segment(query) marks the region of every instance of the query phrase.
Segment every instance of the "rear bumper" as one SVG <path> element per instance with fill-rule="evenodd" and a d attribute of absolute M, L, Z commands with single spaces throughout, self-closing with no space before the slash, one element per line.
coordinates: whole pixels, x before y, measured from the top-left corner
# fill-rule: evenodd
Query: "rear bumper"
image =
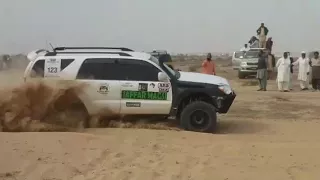
<path fill-rule="evenodd" d="M 228 112 L 230 108 L 233 103 L 233 102 L 236 97 L 236 93 L 233 91 L 232 93 L 228 95 L 217 100 L 218 102 L 217 101 L 218 107 L 218 112 L 222 114 L 226 113 Z"/>

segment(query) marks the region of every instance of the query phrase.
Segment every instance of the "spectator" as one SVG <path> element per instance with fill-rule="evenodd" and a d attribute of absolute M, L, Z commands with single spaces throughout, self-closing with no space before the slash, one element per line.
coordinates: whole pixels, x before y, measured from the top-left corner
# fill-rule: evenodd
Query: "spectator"
<path fill-rule="evenodd" d="M 290 60 L 290 66 L 289 81 L 289 89 L 292 90 L 293 90 L 292 83 L 293 69 L 293 58 L 290 53 L 291 52 L 287 52 L 288 56 Z"/>
<path fill-rule="evenodd" d="M 267 27 L 264 26 L 264 23 L 261 23 L 261 26 L 256 30 L 258 31 L 256 31 L 259 38 L 259 48 L 266 48 L 266 38 L 268 34 L 269 31 Z"/>
<path fill-rule="evenodd" d="M 275 58 L 273 54 L 272 55 L 271 51 L 268 51 L 267 60 L 268 58 L 268 79 L 273 79 L 275 70 Z"/>
<path fill-rule="evenodd" d="M 315 53 L 314 51 L 314 56 L 311 60 L 310 62 L 311 62 L 310 64 L 312 68 L 312 86 L 314 91 L 320 91 L 320 62 L 319 53 L 317 50 Z"/>
<path fill-rule="evenodd" d="M 300 82 L 300 86 L 301 90 L 308 90 L 308 78 L 310 70 L 310 65 L 309 67 L 310 61 L 310 59 L 306 57 L 306 54 L 303 50 L 301 53 L 301 57 L 296 61 L 292 64 L 294 65 L 298 65 L 299 69 L 298 70 L 298 79 Z"/>
<path fill-rule="evenodd" d="M 248 43 L 249 43 L 251 49 L 252 48 L 258 48 L 259 46 L 259 40 L 254 36 L 252 36 Z"/>
<path fill-rule="evenodd" d="M 267 72 L 268 65 L 266 56 L 265 56 L 263 51 L 261 50 L 259 53 L 258 65 L 256 78 L 258 79 L 259 83 L 259 87 L 258 91 L 266 91 L 267 82 L 268 74 L 268 70 Z"/>
<path fill-rule="evenodd" d="M 241 48 L 240 51 L 245 52 L 247 52 L 250 48 L 249 49 L 248 44 L 245 44 L 244 47 Z"/>
<path fill-rule="evenodd" d="M 271 52 L 272 52 L 272 48 L 273 44 L 272 37 L 269 37 L 266 43 L 266 48 Z"/>
<path fill-rule="evenodd" d="M 203 61 L 205 62 L 202 63 L 202 73 L 206 74 L 215 75 L 216 75 L 215 64 L 212 60 L 212 56 L 211 53 L 208 53 L 207 55 L 207 59 Z"/>
<path fill-rule="evenodd" d="M 283 57 L 278 60 L 276 64 L 277 70 L 278 68 L 277 80 L 278 86 L 278 90 L 281 92 L 289 92 L 289 83 L 290 69 L 290 65 L 291 65 L 289 57 L 287 52 L 284 52 Z"/>

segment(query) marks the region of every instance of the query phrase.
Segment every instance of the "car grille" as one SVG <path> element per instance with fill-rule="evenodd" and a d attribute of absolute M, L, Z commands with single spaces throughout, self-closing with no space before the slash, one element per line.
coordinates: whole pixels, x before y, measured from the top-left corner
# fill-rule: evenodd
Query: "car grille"
<path fill-rule="evenodd" d="M 247 68 L 247 70 L 257 70 L 257 68 L 251 67 L 252 68 Z"/>
<path fill-rule="evenodd" d="M 247 65 L 258 65 L 258 63 L 251 63 L 247 62 Z"/>

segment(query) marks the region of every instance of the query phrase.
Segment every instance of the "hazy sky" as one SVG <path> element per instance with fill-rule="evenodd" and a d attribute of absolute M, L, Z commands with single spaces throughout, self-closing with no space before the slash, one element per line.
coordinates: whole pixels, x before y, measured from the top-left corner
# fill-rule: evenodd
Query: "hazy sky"
<path fill-rule="evenodd" d="M 248 41 L 262 21 L 270 29 L 269 35 L 273 37 L 274 43 L 274 50 L 278 52 L 286 50 L 293 52 L 308 51 L 320 48 L 320 0 L 315 0 L 0 0 L 0 53 L 6 52 L 11 53 L 28 52 L 35 49 L 46 47 L 46 40 L 50 42 L 55 46 L 124 46 L 139 50 L 165 49 L 171 52 L 228 52 L 240 49 L 242 45 Z"/>

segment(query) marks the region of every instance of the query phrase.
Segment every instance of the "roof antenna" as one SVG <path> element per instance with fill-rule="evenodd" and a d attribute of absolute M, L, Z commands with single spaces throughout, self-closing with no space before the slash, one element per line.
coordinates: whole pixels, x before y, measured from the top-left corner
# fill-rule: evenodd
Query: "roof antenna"
<path fill-rule="evenodd" d="M 54 52 L 54 48 L 52 44 L 50 42 L 49 44 L 51 47 Z"/>

